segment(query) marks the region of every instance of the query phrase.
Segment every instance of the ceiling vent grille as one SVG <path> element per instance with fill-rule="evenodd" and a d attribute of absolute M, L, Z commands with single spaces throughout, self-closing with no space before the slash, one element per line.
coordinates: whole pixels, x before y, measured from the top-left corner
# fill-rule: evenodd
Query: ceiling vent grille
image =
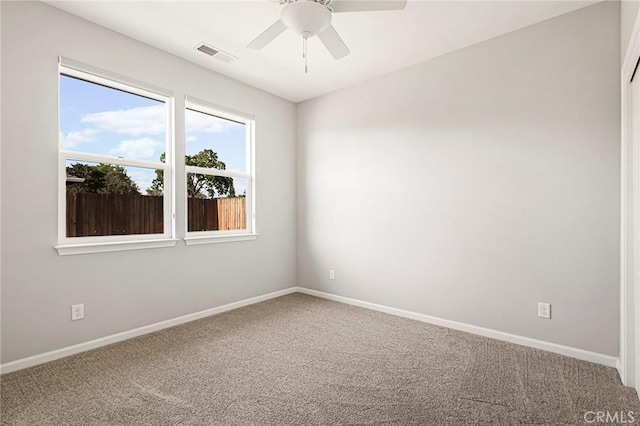
<path fill-rule="evenodd" d="M 196 49 L 210 56 L 214 56 L 218 51 L 204 44 L 202 44 Z"/>
<path fill-rule="evenodd" d="M 202 43 L 195 47 L 199 51 L 209 56 L 213 57 L 226 63 L 232 62 L 233 60 L 237 59 L 237 57 L 222 51 L 209 45 L 205 43 Z"/>

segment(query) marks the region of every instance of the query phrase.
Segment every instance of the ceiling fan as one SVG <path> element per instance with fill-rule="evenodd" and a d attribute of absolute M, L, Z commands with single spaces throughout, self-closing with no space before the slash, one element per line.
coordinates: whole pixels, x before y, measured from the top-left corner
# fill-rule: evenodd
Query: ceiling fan
<path fill-rule="evenodd" d="M 288 28 L 303 38 L 303 57 L 305 61 L 305 72 L 309 71 L 306 63 L 307 57 L 307 39 L 317 35 L 320 40 L 335 59 L 340 59 L 348 55 L 350 51 L 337 32 L 331 24 L 332 18 L 332 13 L 398 10 L 405 9 L 407 0 L 274 0 L 283 6 L 280 19 L 273 24 L 246 46 L 250 49 L 260 50 L 282 33 Z"/>

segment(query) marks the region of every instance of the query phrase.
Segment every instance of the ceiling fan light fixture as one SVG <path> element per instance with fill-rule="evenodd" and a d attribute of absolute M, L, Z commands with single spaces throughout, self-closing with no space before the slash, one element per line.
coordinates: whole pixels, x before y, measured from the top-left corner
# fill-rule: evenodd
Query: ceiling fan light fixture
<path fill-rule="evenodd" d="M 301 36 L 312 37 L 327 29 L 331 24 L 332 19 L 331 12 L 325 6 L 314 1 L 307 1 L 303 0 L 290 3 L 283 7 L 281 14 L 281 21 L 285 26 Z"/>
<path fill-rule="evenodd" d="M 254 50 L 262 49 L 287 29 L 291 30 L 302 38 L 303 44 L 303 57 L 305 61 L 305 73 L 309 70 L 306 64 L 308 56 L 307 49 L 307 39 L 317 35 L 321 42 L 336 60 L 349 55 L 350 51 L 332 24 L 332 13 L 339 12 L 354 12 L 392 10 L 401 10 L 406 6 L 407 0 L 347 0 L 336 2 L 332 0 L 271 0 L 284 6 L 281 12 L 281 18 L 270 26 L 248 44 L 247 48 Z"/>

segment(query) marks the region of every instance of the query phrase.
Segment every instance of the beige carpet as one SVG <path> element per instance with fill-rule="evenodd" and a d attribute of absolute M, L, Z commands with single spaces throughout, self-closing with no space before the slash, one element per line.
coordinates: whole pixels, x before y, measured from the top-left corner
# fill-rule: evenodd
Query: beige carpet
<path fill-rule="evenodd" d="M 636 421 L 640 422 L 640 405 L 633 390 L 623 387 L 614 369 L 532 349 L 299 294 L 293 294 L 3 376 L 1 380 L 1 419 L 3 425 L 274 425 L 390 424 L 405 425 L 520 424 L 584 424 L 583 416 L 586 411 L 635 412 Z"/>

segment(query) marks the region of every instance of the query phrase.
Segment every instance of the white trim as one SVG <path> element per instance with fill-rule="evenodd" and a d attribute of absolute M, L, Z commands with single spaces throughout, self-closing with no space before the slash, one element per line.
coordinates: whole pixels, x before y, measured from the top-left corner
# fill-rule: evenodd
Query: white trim
<path fill-rule="evenodd" d="M 185 109 L 192 109 L 203 113 L 212 115 L 221 118 L 246 124 L 250 121 L 255 121 L 255 117 L 254 115 L 239 111 L 223 106 L 204 100 L 196 98 L 192 96 L 186 95 L 185 98 Z"/>
<path fill-rule="evenodd" d="M 633 160 L 638 154 L 637 125 L 633 117 L 637 115 L 634 104 L 633 88 L 630 81 L 640 54 L 640 11 L 636 18 L 621 70 L 621 186 L 620 267 L 620 366 L 619 371 L 622 383 L 628 386 L 634 386 L 640 391 L 640 382 L 637 378 L 640 372 L 634 362 L 638 358 L 636 337 L 637 333 L 635 329 L 636 317 L 640 312 L 636 312 L 634 300 L 638 300 L 637 282 L 638 268 L 635 262 L 635 253 L 638 249 L 635 242 L 630 254 L 627 248 L 629 243 L 627 235 L 632 228 L 637 235 L 637 217 L 628 217 L 627 211 L 632 207 L 633 215 L 638 216 L 637 186 L 639 181 L 637 158 Z M 631 171 L 628 166 L 630 155 L 632 159 Z M 631 181 L 627 176 L 632 175 Z M 636 79 L 640 78 L 637 74 Z"/>
<path fill-rule="evenodd" d="M 72 161 L 96 163 L 107 163 L 121 166 L 151 169 L 164 169 L 166 172 L 169 168 L 169 164 L 158 162 L 143 161 L 132 159 L 127 159 L 122 157 L 118 157 L 106 155 L 77 152 L 65 150 L 60 150 L 60 155 L 68 161 Z"/>
<path fill-rule="evenodd" d="M 72 244 L 63 244 L 54 247 L 60 256 L 69 255 L 73 255 L 108 252 L 159 248 L 174 247 L 178 240 L 170 238 L 168 239 L 164 238 L 162 239 L 127 241 L 114 241 L 94 243 Z"/>
<path fill-rule="evenodd" d="M 175 160 L 176 131 L 175 122 L 175 97 L 170 97 L 167 101 L 167 128 L 165 152 L 165 163 L 168 168 L 164 170 L 163 176 L 164 218 L 165 223 L 163 231 L 169 238 L 176 238 L 176 211 L 175 194 L 176 190 L 175 181 L 175 169 L 176 165 Z"/>
<path fill-rule="evenodd" d="M 198 312 L 167 320 L 67 347 L 5 363 L 0 365 L 0 374 L 5 374 L 111 344 L 188 322 L 293 293 L 298 292 L 334 301 L 390 314 L 495 339 L 551 352 L 620 369 L 620 360 L 615 357 L 511 334 L 463 323 L 376 304 L 305 288 L 295 286 L 289 288 Z"/>
<path fill-rule="evenodd" d="M 55 248 L 60 247 L 90 245 L 103 245 L 123 243 L 135 243 L 139 242 L 171 240 L 175 239 L 171 235 L 163 233 L 158 233 L 154 234 L 134 234 L 114 235 L 96 236 L 74 237 L 66 237 L 60 240 Z"/>
<path fill-rule="evenodd" d="M 305 288 L 298 286 L 298 292 L 347 304 L 390 314 L 457 330 L 533 348 L 547 351 L 615 368 L 618 360 L 616 357 L 592 352 L 585 350 L 543 341 L 507 333 L 495 330 L 409 311 L 363 301 Z"/>
<path fill-rule="evenodd" d="M 199 174 L 203 174 L 211 176 L 217 176 L 237 178 L 245 179 L 250 180 L 250 175 L 246 173 L 233 171 L 224 169 L 207 168 L 205 167 L 186 165 L 185 167 L 186 173 Z"/>
<path fill-rule="evenodd" d="M 132 93 L 155 99 L 157 95 L 168 98 L 174 98 L 174 92 L 170 90 L 159 87 L 137 80 L 109 71 L 67 58 L 59 56 L 58 61 L 61 68 L 65 68 L 60 73 L 74 77 L 95 82 L 95 83 L 102 84 Z"/>
<path fill-rule="evenodd" d="M 175 121 L 173 92 L 159 88 L 59 56 L 59 75 L 68 75 L 111 88 L 157 100 L 165 105 L 166 119 L 165 162 L 147 161 L 65 150 L 61 149 L 59 140 L 58 173 L 58 244 L 57 248 L 59 255 L 92 253 L 162 247 L 168 247 L 167 241 L 175 239 L 174 155 L 174 135 Z M 149 234 L 107 235 L 101 236 L 67 237 L 66 222 L 66 166 L 68 161 L 103 163 L 154 170 L 160 169 L 164 172 L 163 199 L 163 233 Z M 60 108 L 58 108 L 58 121 L 60 126 Z M 58 87 L 58 101 L 60 102 L 60 87 Z M 118 244 L 123 242 L 134 243 L 126 245 Z M 154 239 L 154 244 L 147 244 Z M 165 243 L 158 243 L 161 239 Z"/>
<path fill-rule="evenodd" d="M 245 172 L 185 165 L 184 206 L 185 212 L 184 223 L 185 241 L 187 245 L 193 245 L 237 241 L 254 240 L 256 235 L 255 190 L 255 116 L 236 111 L 185 95 L 185 111 L 188 109 L 195 112 L 241 123 L 245 125 L 245 148 L 246 168 Z M 227 177 L 235 179 L 246 179 L 245 200 L 245 226 L 244 230 L 218 231 L 189 231 L 188 177 L 190 173 Z M 186 119 L 185 121 L 185 133 L 186 131 Z"/>
<path fill-rule="evenodd" d="M 297 291 L 297 287 L 291 287 L 286 289 L 251 298 L 171 319 L 104 337 L 56 350 L 5 363 L 0 365 L 0 374 L 4 374 L 52 361 L 86 351 L 129 339 L 213 315 L 232 310 L 282 296 L 293 293 Z"/>
<path fill-rule="evenodd" d="M 620 357 L 616 361 L 616 365 L 615 367 L 621 379 L 622 379 L 623 375 L 623 365 Z"/>
<path fill-rule="evenodd" d="M 197 245 L 217 243 L 222 243 L 255 240 L 259 234 L 251 233 L 247 233 L 245 234 L 221 235 L 194 236 L 184 238 L 186 245 Z M 189 234 L 196 234 L 196 232 L 193 232 Z"/>
<path fill-rule="evenodd" d="M 105 244 L 119 242 L 137 242 L 151 240 L 172 239 L 174 235 L 174 214 L 172 202 L 172 188 L 169 179 L 171 168 L 169 164 L 161 163 L 148 163 L 118 159 L 112 159 L 106 156 L 101 159 L 99 155 L 86 154 L 64 151 L 60 151 L 59 157 L 58 188 L 58 246 L 73 246 L 93 244 Z M 114 164 L 119 166 L 139 168 L 151 170 L 161 169 L 166 177 L 164 181 L 163 208 L 163 232 L 153 234 L 133 234 L 72 237 L 67 237 L 67 213 L 66 168 L 67 162 L 86 162 L 91 162 L 109 164 Z M 168 147 L 167 149 L 166 160 L 171 161 Z"/>
<path fill-rule="evenodd" d="M 627 171 L 627 145 L 626 141 L 627 137 L 628 105 L 627 83 L 623 72 L 623 77 L 621 81 L 621 167 L 620 174 L 621 184 L 620 213 L 620 367 L 618 370 L 622 383 L 626 385 L 630 383 L 628 376 L 630 369 L 627 368 L 628 346 L 633 344 L 633 340 L 629 341 L 627 334 L 627 326 L 628 316 L 627 301 L 628 297 L 627 292 L 627 240 L 626 236 L 627 232 L 627 202 L 626 198 L 627 190 L 627 181 L 626 177 Z"/>
<path fill-rule="evenodd" d="M 257 233 L 256 222 L 256 213 L 255 184 L 256 168 L 255 170 L 256 158 L 256 152 L 255 147 L 256 135 L 255 131 L 256 121 L 252 120 L 246 124 L 247 128 L 246 139 L 245 144 L 247 153 L 249 153 L 247 160 L 247 169 L 250 174 L 250 176 L 247 182 L 246 193 L 246 229 L 250 229 L 253 233 Z"/>

